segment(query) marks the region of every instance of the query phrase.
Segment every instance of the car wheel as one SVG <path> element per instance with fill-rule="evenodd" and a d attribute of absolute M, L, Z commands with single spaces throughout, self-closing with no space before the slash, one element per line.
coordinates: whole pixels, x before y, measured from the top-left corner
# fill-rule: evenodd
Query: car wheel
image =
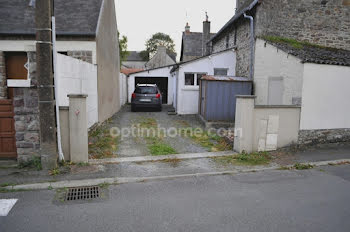
<path fill-rule="evenodd" d="M 132 112 L 136 112 L 136 107 L 135 106 L 131 106 L 131 110 Z"/>
<path fill-rule="evenodd" d="M 162 106 L 159 106 L 158 109 L 159 112 L 163 111 L 162 110 Z"/>

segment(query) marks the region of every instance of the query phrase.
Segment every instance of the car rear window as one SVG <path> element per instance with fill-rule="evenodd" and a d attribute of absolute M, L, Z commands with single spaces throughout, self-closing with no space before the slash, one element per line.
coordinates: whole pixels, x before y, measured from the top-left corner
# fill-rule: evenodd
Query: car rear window
<path fill-rule="evenodd" d="M 155 87 L 148 87 L 144 86 L 146 87 L 136 87 L 135 92 L 135 93 L 140 94 L 157 94 L 158 92 L 157 88 Z"/>

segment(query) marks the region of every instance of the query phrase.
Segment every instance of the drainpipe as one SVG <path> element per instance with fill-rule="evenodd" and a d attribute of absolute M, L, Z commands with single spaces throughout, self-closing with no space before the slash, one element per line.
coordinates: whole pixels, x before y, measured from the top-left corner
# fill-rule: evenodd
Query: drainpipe
<path fill-rule="evenodd" d="M 250 41 L 251 54 L 250 61 L 250 75 L 249 73 L 250 80 L 254 81 L 253 80 L 254 76 L 254 41 L 254 18 L 251 16 L 246 15 L 246 13 L 244 13 L 244 18 L 246 18 L 250 20 L 250 32 L 251 36 Z"/>
<path fill-rule="evenodd" d="M 60 123 L 59 110 L 58 88 L 58 80 L 56 67 L 57 63 L 56 42 L 55 20 L 55 16 L 52 16 L 52 33 L 53 53 L 53 62 L 54 82 L 54 90 L 56 106 L 55 107 L 56 111 L 57 131 L 57 142 L 59 158 L 60 161 L 64 161 L 64 156 L 62 148 L 61 135 Z"/>

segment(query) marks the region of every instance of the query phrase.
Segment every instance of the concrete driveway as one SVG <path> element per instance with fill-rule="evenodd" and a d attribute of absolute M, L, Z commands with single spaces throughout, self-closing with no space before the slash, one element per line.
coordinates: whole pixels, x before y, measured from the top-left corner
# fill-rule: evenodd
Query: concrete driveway
<path fill-rule="evenodd" d="M 162 112 L 150 111 L 131 112 L 131 107 L 125 104 L 119 112 L 114 115 L 108 125 L 109 128 L 115 127 L 120 129 L 121 133 L 123 128 L 126 131 L 131 128 L 141 124 L 141 127 L 155 127 L 167 130 L 171 128 L 179 129 L 180 128 L 203 128 L 203 127 L 198 119 L 195 115 L 184 116 L 172 115 L 168 115 L 169 106 L 163 106 Z M 149 139 L 147 136 L 120 136 L 118 143 L 116 154 L 119 157 L 146 156 L 151 155 Z M 184 153 L 193 153 L 211 151 L 210 147 L 204 146 L 190 138 L 184 136 L 168 137 L 161 137 L 161 142 L 170 149 L 171 148 L 177 153 L 181 154 Z M 158 138 L 153 138 L 154 140 L 158 140 Z M 216 141 L 212 141 L 214 145 Z"/>

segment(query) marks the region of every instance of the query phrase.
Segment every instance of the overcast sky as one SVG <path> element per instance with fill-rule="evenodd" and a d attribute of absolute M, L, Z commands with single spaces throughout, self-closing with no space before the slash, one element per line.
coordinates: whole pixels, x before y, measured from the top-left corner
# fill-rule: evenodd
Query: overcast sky
<path fill-rule="evenodd" d="M 133 50 L 140 51 L 145 49 L 145 41 L 151 37 L 154 33 L 161 32 L 169 34 L 176 44 L 176 52 L 179 53 L 181 45 L 181 38 L 186 22 L 189 22 L 192 31 L 197 32 L 202 32 L 202 23 L 205 19 L 205 11 L 207 11 L 211 22 L 211 32 L 216 32 L 234 15 L 236 3 L 236 0 L 115 0 L 116 2 L 118 31 L 122 34 L 128 36 L 128 50 Z"/>

